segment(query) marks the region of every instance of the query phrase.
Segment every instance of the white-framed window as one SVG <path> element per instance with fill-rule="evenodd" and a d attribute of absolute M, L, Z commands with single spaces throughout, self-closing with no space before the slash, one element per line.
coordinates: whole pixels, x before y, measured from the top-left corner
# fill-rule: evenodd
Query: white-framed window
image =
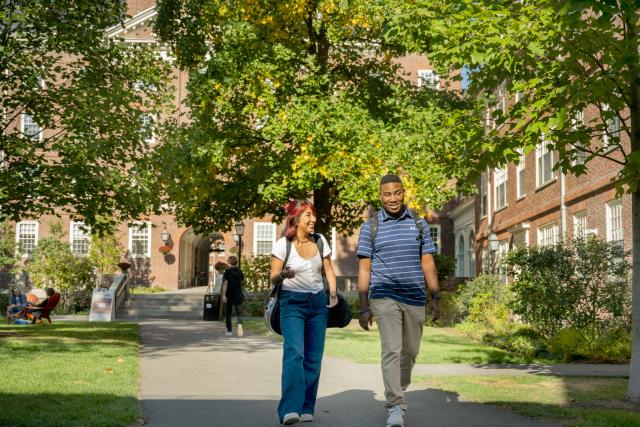
<path fill-rule="evenodd" d="M 494 205 L 496 211 L 503 208 L 507 205 L 506 185 L 507 179 L 507 168 L 506 167 L 502 168 L 498 168 L 494 170 Z"/>
<path fill-rule="evenodd" d="M 418 87 L 427 87 L 433 89 L 440 89 L 440 77 L 431 69 L 421 69 L 417 71 L 418 78 L 417 83 Z"/>
<path fill-rule="evenodd" d="M 139 132 L 141 137 L 146 143 L 151 144 L 155 144 L 155 115 L 147 113 L 143 113 L 140 117 L 140 127 Z"/>
<path fill-rule="evenodd" d="M 606 223 L 607 241 L 622 244 L 624 239 L 624 233 L 622 211 L 622 200 L 619 199 L 606 204 Z"/>
<path fill-rule="evenodd" d="M 465 252 L 466 252 L 464 236 L 461 234 L 456 240 L 456 277 L 464 277 L 465 273 L 464 271 L 465 267 Z"/>
<path fill-rule="evenodd" d="M 498 245 L 498 250 L 496 254 L 496 264 L 498 273 L 500 277 L 501 282 L 506 283 L 507 279 L 507 269 L 502 261 L 509 251 L 509 240 L 501 240 Z"/>
<path fill-rule="evenodd" d="M 16 224 L 16 242 L 19 246 L 21 253 L 23 257 L 29 257 L 37 245 L 39 234 L 39 223 L 36 221 L 21 221 Z"/>
<path fill-rule="evenodd" d="M 468 250 L 468 255 L 467 259 L 468 263 L 468 267 L 467 276 L 470 277 L 475 277 L 476 267 L 475 238 L 475 234 L 473 230 L 470 230 L 467 242 Z"/>
<path fill-rule="evenodd" d="M 574 238 L 582 238 L 586 236 L 587 228 L 587 211 L 582 211 L 577 213 L 573 217 L 573 234 Z"/>
<path fill-rule="evenodd" d="M 276 224 L 269 222 L 254 222 L 254 233 L 253 252 L 255 256 L 260 255 L 269 255 L 276 240 Z"/>
<path fill-rule="evenodd" d="M 70 233 L 69 233 L 71 249 L 73 254 L 77 256 L 87 256 L 90 242 L 90 229 L 82 222 L 71 221 L 70 226 Z"/>
<path fill-rule="evenodd" d="M 543 137 L 541 142 L 536 146 L 536 183 L 539 188 L 555 179 L 555 175 L 553 171 L 553 168 L 555 164 L 555 156 L 554 151 L 548 150 L 547 143 Z"/>
<path fill-rule="evenodd" d="M 134 89 L 140 91 L 146 89 L 150 91 L 154 91 L 156 90 L 156 86 L 152 83 L 147 83 L 142 80 L 137 80 L 134 84 Z"/>
<path fill-rule="evenodd" d="M 518 103 L 524 98 L 524 94 L 521 92 L 517 92 L 515 95 L 515 103 Z"/>
<path fill-rule="evenodd" d="M 42 141 L 43 137 L 43 129 L 35 121 L 32 115 L 28 113 L 21 113 L 21 132 L 25 137 L 33 140 Z"/>
<path fill-rule="evenodd" d="M 488 185 L 487 184 L 488 175 L 483 173 L 480 178 L 480 187 L 481 209 L 481 217 L 486 217 L 488 208 L 487 189 Z"/>
<path fill-rule="evenodd" d="M 525 167 L 526 157 L 523 151 L 520 154 L 518 163 L 516 167 L 516 178 L 517 198 L 519 199 L 525 196 L 526 192 L 525 191 Z"/>
<path fill-rule="evenodd" d="M 616 148 L 612 144 L 615 142 L 614 139 L 619 141 L 621 130 L 621 123 L 618 114 L 615 114 L 614 116 L 606 119 L 606 131 L 603 137 L 603 144 L 605 148 Z M 603 113 L 611 111 L 609 106 L 605 104 L 603 107 Z"/>
<path fill-rule="evenodd" d="M 556 244 L 558 241 L 558 234 L 559 230 L 558 228 L 558 224 L 554 222 L 545 225 L 538 228 L 538 233 L 537 240 L 539 246 L 552 245 Z"/>
<path fill-rule="evenodd" d="M 129 252 L 133 258 L 142 258 L 151 256 L 151 222 L 137 222 L 130 225 L 129 227 L 128 248 Z"/>
<path fill-rule="evenodd" d="M 441 226 L 438 224 L 429 224 L 430 235 L 431 235 L 432 240 L 436 247 L 437 253 L 440 254 L 441 252 L 441 243 L 440 239 L 441 233 Z"/>
<path fill-rule="evenodd" d="M 574 165 L 580 164 L 584 164 L 586 160 L 586 153 L 584 150 L 584 146 L 581 142 L 576 142 L 574 149 L 576 152 L 573 162 Z M 576 112 L 574 117 L 572 121 L 572 128 L 574 132 L 578 131 L 582 127 L 584 126 L 584 111 L 581 110 Z"/>

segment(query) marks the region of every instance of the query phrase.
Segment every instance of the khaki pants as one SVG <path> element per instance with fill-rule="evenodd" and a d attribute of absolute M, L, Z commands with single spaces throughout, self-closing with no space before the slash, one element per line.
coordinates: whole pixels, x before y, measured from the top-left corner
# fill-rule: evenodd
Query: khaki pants
<path fill-rule="evenodd" d="M 411 372 L 419 352 L 425 317 L 425 306 L 415 306 L 406 304 L 387 298 L 371 300 L 371 308 L 378 324 L 381 343 L 381 362 L 383 379 L 385 390 L 386 408 L 399 405 L 406 410 L 406 402 L 404 396 L 404 392 L 411 382 Z"/>

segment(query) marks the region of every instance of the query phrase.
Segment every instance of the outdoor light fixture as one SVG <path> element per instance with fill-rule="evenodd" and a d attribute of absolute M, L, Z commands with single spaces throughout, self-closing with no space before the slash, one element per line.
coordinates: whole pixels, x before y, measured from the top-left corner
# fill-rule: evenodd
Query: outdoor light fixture
<path fill-rule="evenodd" d="M 497 236 L 493 231 L 489 233 L 488 240 L 488 247 L 489 251 L 494 252 L 498 250 L 499 246 L 499 241 Z"/>
<path fill-rule="evenodd" d="M 164 224 L 164 227 L 161 233 L 161 238 L 164 244 L 167 244 L 169 240 L 170 236 L 169 232 L 168 232 L 166 224 Z"/>
<path fill-rule="evenodd" d="M 238 220 L 235 224 L 235 228 L 236 234 L 241 235 L 239 236 L 243 235 L 244 229 L 244 223 L 240 220 Z"/>
<path fill-rule="evenodd" d="M 210 249 L 210 252 L 225 252 L 226 249 L 225 244 L 223 240 L 218 240 L 214 242 L 213 242 Z"/>

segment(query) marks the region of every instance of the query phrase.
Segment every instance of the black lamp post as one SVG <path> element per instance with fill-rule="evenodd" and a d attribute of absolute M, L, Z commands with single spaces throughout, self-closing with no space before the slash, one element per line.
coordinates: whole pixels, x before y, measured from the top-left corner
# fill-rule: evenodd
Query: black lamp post
<path fill-rule="evenodd" d="M 242 248 L 242 237 L 244 230 L 244 225 L 242 221 L 238 220 L 235 224 L 235 228 L 236 234 L 238 237 L 238 268 L 241 268 Z"/>

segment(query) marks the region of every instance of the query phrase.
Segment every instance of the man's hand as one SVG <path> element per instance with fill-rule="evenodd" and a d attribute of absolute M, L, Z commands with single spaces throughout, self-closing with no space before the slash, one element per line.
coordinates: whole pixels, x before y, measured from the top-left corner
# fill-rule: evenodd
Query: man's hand
<path fill-rule="evenodd" d="M 369 326 L 372 325 L 372 317 L 371 312 L 368 308 L 367 311 L 363 312 L 360 313 L 359 318 L 359 323 L 362 328 L 368 331 L 369 330 Z"/>
<path fill-rule="evenodd" d="M 432 319 L 434 322 L 440 319 L 440 301 L 438 300 L 430 299 L 430 307 L 432 314 Z"/>
<path fill-rule="evenodd" d="M 227 302 L 227 297 L 225 296 L 222 297 L 222 302 L 226 304 Z"/>

